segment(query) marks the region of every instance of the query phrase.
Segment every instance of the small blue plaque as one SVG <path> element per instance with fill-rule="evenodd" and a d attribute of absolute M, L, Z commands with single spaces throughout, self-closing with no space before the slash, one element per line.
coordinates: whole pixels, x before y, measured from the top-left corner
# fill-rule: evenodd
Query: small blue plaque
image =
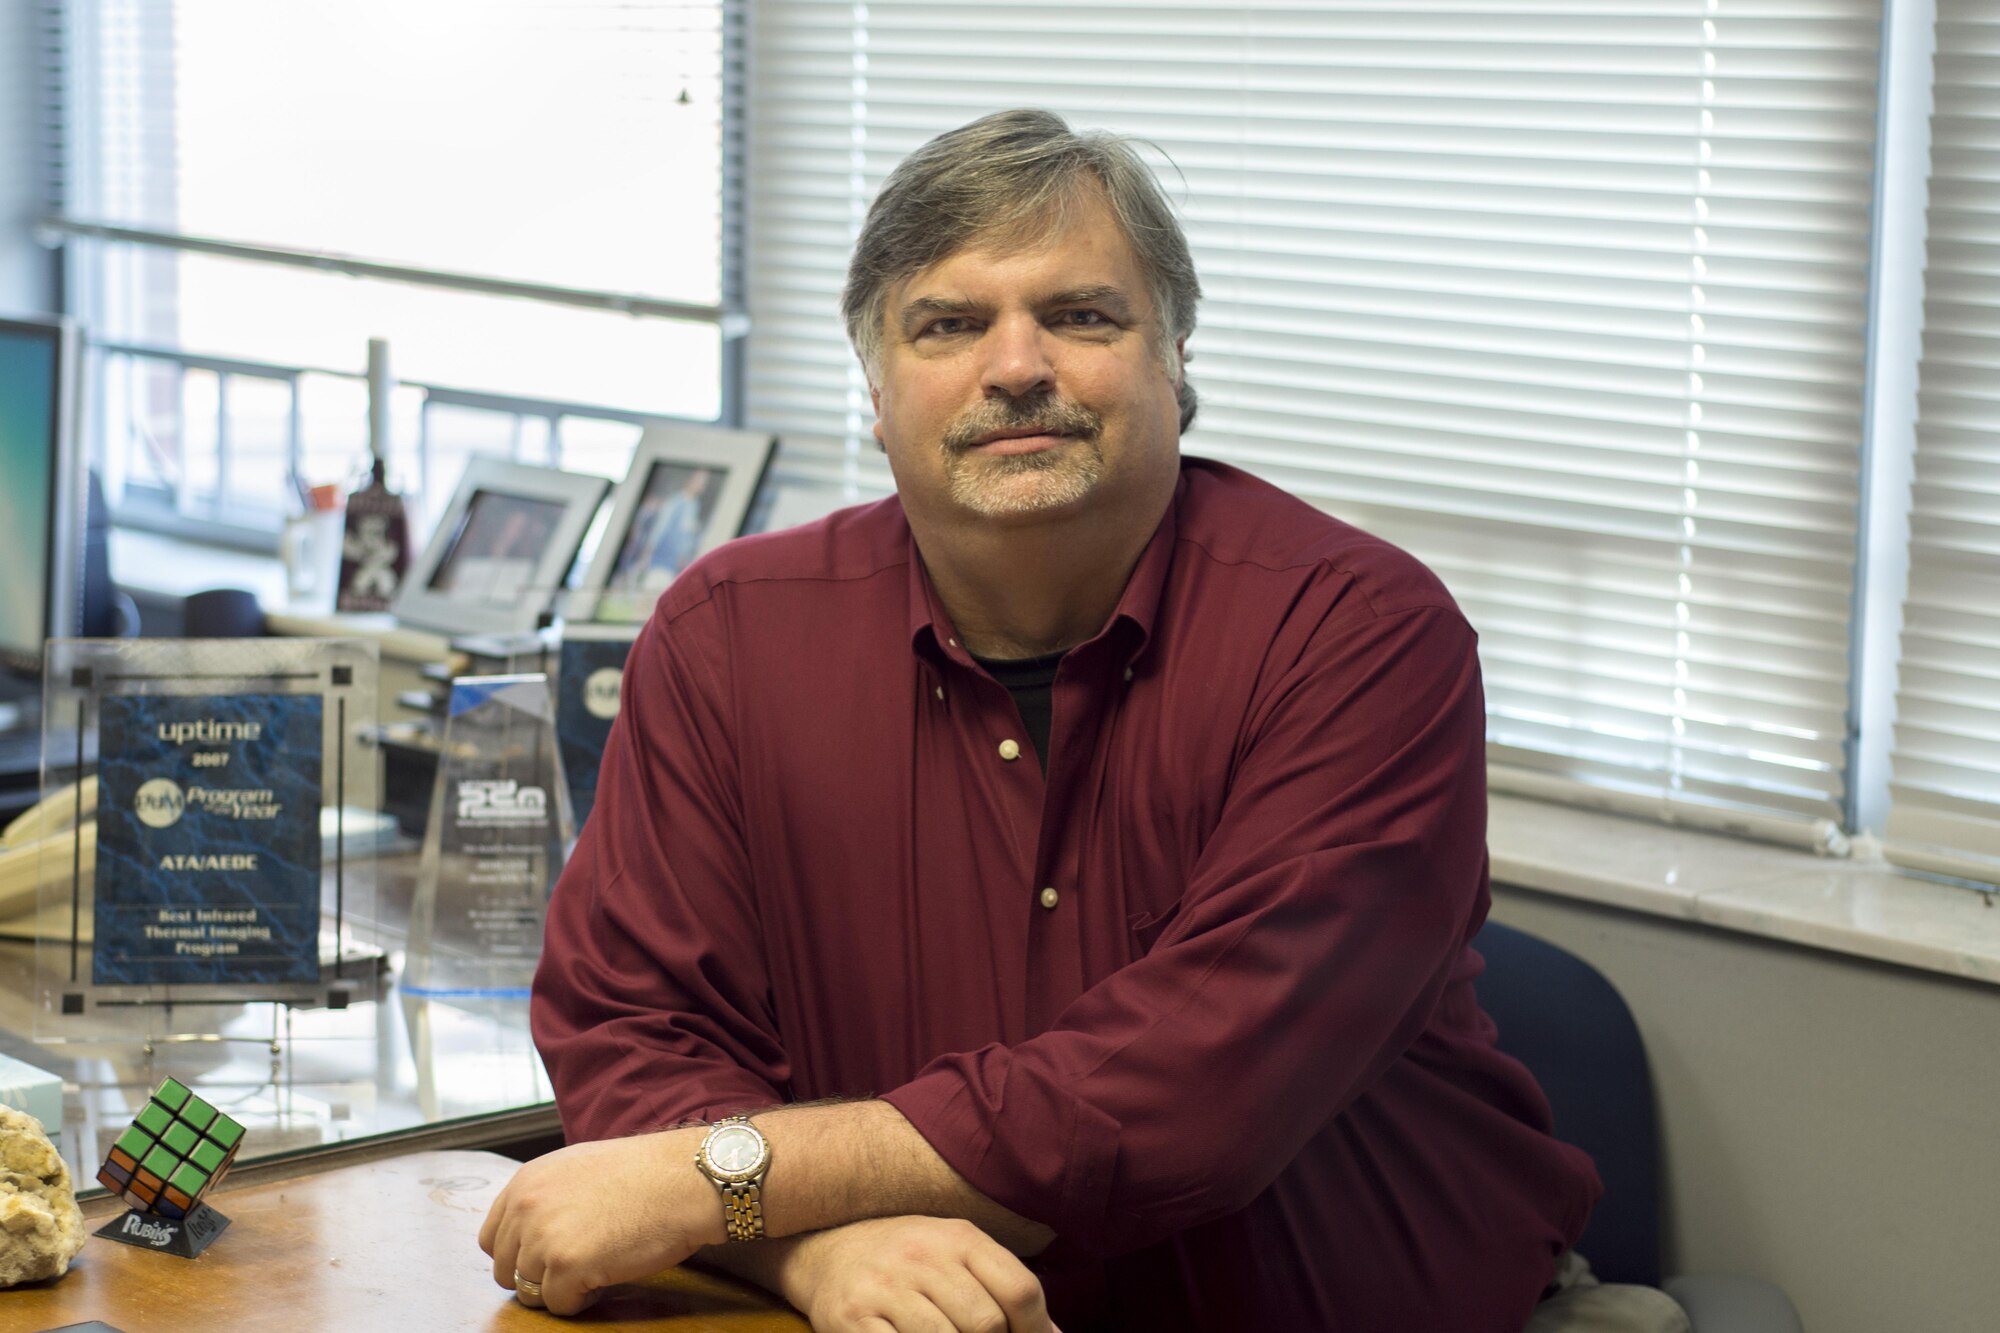
<path fill-rule="evenodd" d="M 579 834 L 594 804 L 599 771 L 612 725 L 618 710 L 623 671 L 633 642 L 633 630 L 612 636 L 566 637 L 561 648 L 556 723 L 565 779 L 570 794 L 574 822 Z"/>

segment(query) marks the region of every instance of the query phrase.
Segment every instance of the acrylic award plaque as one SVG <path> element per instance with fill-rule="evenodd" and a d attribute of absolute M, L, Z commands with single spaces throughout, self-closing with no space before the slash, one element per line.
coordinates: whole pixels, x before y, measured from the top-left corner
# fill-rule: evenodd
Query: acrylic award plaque
<path fill-rule="evenodd" d="M 232 1006 L 258 1002 L 298 1008 L 340 1008 L 376 993 L 361 921 L 373 921 L 374 869 L 369 839 L 379 817 L 377 757 L 362 741 L 376 720 L 377 646 L 359 641 L 254 639 L 250 640 L 53 640 L 48 647 L 44 682 L 43 802 L 6 836 L 35 845 L 33 899 L 0 902 L 10 916 L 32 909 L 38 983 L 37 1040 L 157 1040 L 217 1035 Z"/>
<path fill-rule="evenodd" d="M 234 1164 L 244 1136 L 243 1126 L 176 1079 L 165 1079 L 111 1148 L 97 1174 L 97 1181 L 128 1204 L 131 1209 L 95 1232 L 97 1236 L 185 1258 L 195 1258 L 227 1228 L 231 1220 L 202 1201 Z"/>
<path fill-rule="evenodd" d="M 547 676 L 536 674 L 457 678 L 452 684 L 432 806 L 427 826 L 402 988 L 407 995 L 459 1002 L 526 998 L 540 955 L 546 906 L 572 833 Z"/>
<path fill-rule="evenodd" d="M 558 660 L 556 721 L 564 772 L 577 832 L 581 831 L 593 806 L 605 747 L 619 707 L 624 666 L 639 628 L 635 625 L 585 624 L 566 623 Z"/>

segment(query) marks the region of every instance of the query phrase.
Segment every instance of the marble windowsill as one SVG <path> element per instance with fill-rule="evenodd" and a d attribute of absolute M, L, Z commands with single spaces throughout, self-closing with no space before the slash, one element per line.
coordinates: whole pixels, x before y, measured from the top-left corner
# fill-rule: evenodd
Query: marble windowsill
<path fill-rule="evenodd" d="M 1493 880 L 1498 883 L 1993 984 L 2000 984 L 2000 894 L 1928 881 L 1876 862 L 1813 857 L 1810 853 L 1496 793 L 1491 799 L 1489 833 Z"/>

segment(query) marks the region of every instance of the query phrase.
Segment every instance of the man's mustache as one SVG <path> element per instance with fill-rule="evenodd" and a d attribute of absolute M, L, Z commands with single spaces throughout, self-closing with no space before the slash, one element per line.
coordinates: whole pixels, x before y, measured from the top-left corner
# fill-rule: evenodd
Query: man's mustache
<path fill-rule="evenodd" d="M 941 443 L 946 453 L 964 452 L 995 432 L 1024 431 L 1082 438 L 1094 438 L 1101 433 L 1103 423 L 1101 415 L 1078 403 L 1051 395 L 1032 398 L 986 400 L 957 419 L 944 432 Z"/>

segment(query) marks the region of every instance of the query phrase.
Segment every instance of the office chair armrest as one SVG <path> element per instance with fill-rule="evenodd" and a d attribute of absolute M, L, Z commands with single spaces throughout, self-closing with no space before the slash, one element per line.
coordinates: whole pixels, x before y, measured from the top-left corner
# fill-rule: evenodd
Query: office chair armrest
<path fill-rule="evenodd" d="M 1784 1292 L 1774 1284 L 1755 1278 L 1722 1273 L 1671 1277 L 1662 1284 L 1665 1291 L 1687 1311 L 1694 1333 L 1804 1333 L 1800 1317 Z"/>

